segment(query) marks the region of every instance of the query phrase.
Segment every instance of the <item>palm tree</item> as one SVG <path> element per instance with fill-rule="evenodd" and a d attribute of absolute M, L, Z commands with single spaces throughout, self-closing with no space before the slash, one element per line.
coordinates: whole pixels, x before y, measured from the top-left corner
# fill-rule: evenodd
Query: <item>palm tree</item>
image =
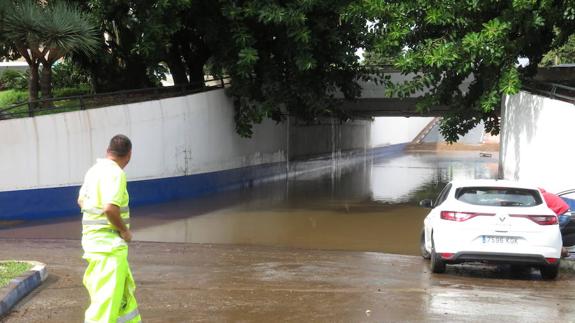
<path fill-rule="evenodd" d="M 10 2 L 6 7 L 3 22 L 5 40 L 28 62 L 30 72 L 29 85 L 29 101 L 33 102 L 38 99 L 39 85 L 41 85 L 43 99 L 52 97 L 51 75 L 52 65 L 59 59 L 72 52 L 81 52 L 89 55 L 94 53 L 99 44 L 96 35 L 96 26 L 92 24 L 86 14 L 82 12 L 76 7 L 61 1 L 52 1 L 47 3 L 30 0 Z M 42 79 L 39 78 L 39 67 L 42 63 Z"/>
<path fill-rule="evenodd" d="M 65 2 L 57 1 L 47 6 L 47 10 L 46 19 L 41 20 L 43 35 L 43 43 L 44 49 L 40 57 L 40 61 L 42 65 L 42 74 L 40 79 L 40 83 L 43 98 L 48 98 L 52 97 L 52 81 L 52 67 L 55 62 L 67 55 L 73 52 L 82 53 L 88 56 L 95 53 L 99 45 L 99 40 L 97 36 L 97 28 L 91 21 L 88 16 L 77 8 Z"/>
<path fill-rule="evenodd" d="M 3 35 L 7 43 L 25 59 L 29 66 L 29 101 L 34 101 L 38 99 L 38 85 L 39 51 L 40 45 L 39 37 L 40 31 L 36 21 L 42 17 L 40 7 L 31 1 L 24 1 L 17 5 L 12 2 L 7 1 L 4 7 L 3 26 L 4 31 Z"/>

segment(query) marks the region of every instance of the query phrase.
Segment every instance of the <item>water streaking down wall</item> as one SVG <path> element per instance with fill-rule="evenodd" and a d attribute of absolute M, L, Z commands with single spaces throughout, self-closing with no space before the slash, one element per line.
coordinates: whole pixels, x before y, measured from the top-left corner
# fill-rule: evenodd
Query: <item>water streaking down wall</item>
<path fill-rule="evenodd" d="M 130 193 L 132 206 L 138 206 L 196 197 L 215 192 L 243 187 L 249 187 L 265 181 L 282 179 L 286 177 L 286 162 L 280 162 L 191 175 L 147 180 L 128 181 L 128 189 Z M 75 215 L 80 214 L 76 201 L 79 186 L 74 186 L 0 192 L 0 204 L 2 208 L 1 220 L 26 219 L 37 219 Z M 405 143 L 391 146 L 374 148 L 366 151 L 360 150 L 349 151 L 340 153 L 337 159 L 337 167 L 343 167 L 356 163 L 359 159 L 389 157 L 401 153 L 405 147 Z M 314 172 L 319 174 L 330 171 L 334 165 L 331 156 L 327 156 L 303 161 L 291 162 L 289 176 L 296 176 L 301 173 Z"/>
<path fill-rule="evenodd" d="M 515 95 L 505 97 L 502 106 L 501 122 L 500 169 L 501 174 L 505 179 L 525 181 L 544 188 L 548 191 L 556 193 L 565 190 L 575 188 L 575 175 L 573 163 L 575 152 L 571 147 L 573 140 L 573 120 L 575 120 L 575 104 L 549 98 L 522 91 Z"/>

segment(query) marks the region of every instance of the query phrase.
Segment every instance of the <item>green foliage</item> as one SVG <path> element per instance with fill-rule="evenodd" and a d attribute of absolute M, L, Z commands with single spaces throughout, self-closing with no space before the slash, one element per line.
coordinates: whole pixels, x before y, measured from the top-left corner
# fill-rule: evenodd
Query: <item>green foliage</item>
<path fill-rule="evenodd" d="M 395 61 L 395 55 L 391 56 L 392 55 L 383 55 L 381 52 L 377 51 L 367 51 L 363 53 L 364 59 L 362 63 L 362 64 L 368 66 L 380 66 L 393 65 Z"/>
<path fill-rule="evenodd" d="M 28 77 L 26 72 L 24 72 L 13 70 L 6 70 L 0 74 L 0 90 L 12 89 L 19 90 L 23 90 L 27 88 L 28 82 Z"/>
<path fill-rule="evenodd" d="M 252 133 L 252 125 L 268 117 L 279 122 L 288 114 L 307 120 L 312 120 L 322 115 L 338 115 L 332 94 L 339 90 L 349 99 L 358 97 L 360 89 L 356 82 L 360 66 L 355 51 L 365 44 L 367 27 L 363 18 L 348 11 L 349 5 L 355 1 L 302 0 L 282 1 L 244 1 L 240 6 L 234 0 L 220 1 L 223 18 L 217 43 L 213 43 L 215 64 L 231 76 L 232 84 L 228 91 L 234 99 L 236 110 L 236 125 L 238 133 L 249 137 Z"/>
<path fill-rule="evenodd" d="M 7 286 L 11 280 L 23 274 L 32 267 L 29 263 L 12 261 L 6 262 L 0 262 L 0 288 Z"/>
<path fill-rule="evenodd" d="M 89 86 L 90 80 L 89 75 L 71 62 L 67 60 L 55 65 L 52 70 L 52 83 L 55 88 L 77 87 L 81 85 L 85 86 Z"/>
<path fill-rule="evenodd" d="M 14 104 L 25 102 L 28 100 L 28 93 L 27 91 L 17 90 L 7 90 L 3 91 L 0 91 L 0 108 L 8 106 Z"/>
<path fill-rule="evenodd" d="M 6 12 L 11 13 L 4 16 L 3 23 L 4 33 L 7 42 L 11 43 L 18 51 L 22 45 L 34 52 L 38 50 L 38 56 L 47 60 L 54 61 L 62 57 L 66 54 L 74 51 L 93 54 L 98 46 L 95 27 L 87 15 L 76 7 L 64 1 L 50 1 L 44 6 L 33 0 L 14 1 L 6 7 Z"/>
<path fill-rule="evenodd" d="M 394 1 L 364 0 L 353 7 L 356 12 L 363 12 L 368 20 L 374 22 L 372 27 L 373 41 L 367 49 L 387 58 L 400 51 L 394 62 L 395 66 L 405 74 L 415 73 L 419 76 L 405 84 L 394 85 L 388 82 L 389 95 L 407 96 L 420 89 L 429 88 L 429 92 L 418 106 L 422 111 L 433 105 L 450 106 L 450 112 L 443 120 L 441 131 L 448 141 L 455 141 L 481 121 L 485 123 L 487 131 L 497 135 L 499 128 L 499 113 L 502 96 L 517 93 L 521 86 L 521 80 L 534 74 L 539 63 L 548 51 L 561 45 L 575 30 L 575 1 L 556 2 L 550 1 L 510 0 L 505 1 L 409 0 Z M 519 66 L 517 61 L 520 57 L 529 59 L 531 64 L 526 67 Z"/>
<path fill-rule="evenodd" d="M 0 55 L 3 49 L 16 53 L 24 57 L 29 66 L 29 97 L 32 101 L 38 99 L 38 88 L 41 87 L 43 97 L 52 97 L 51 68 L 54 63 L 65 56 L 74 52 L 90 55 L 94 54 L 96 49 L 99 45 L 95 26 L 87 15 L 76 7 L 64 1 L 57 1 L 41 2 L 33 0 L 10 1 L 4 0 L 0 14 L 0 27 L 2 31 L 0 41 L 3 45 L 0 49 Z M 43 68 L 41 76 L 39 72 L 40 63 Z"/>
<path fill-rule="evenodd" d="M 90 86 L 86 84 L 85 84 L 74 87 L 70 87 L 58 88 L 54 89 L 54 97 L 66 97 L 82 95 L 90 94 L 91 90 Z"/>
<path fill-rule="evenodd" d="M 11 105 L 26 102 L 28 99 L 28 92 L 21 90 L 7 90 L 3 91 L 0 91 L 0 109 Z M 77 87 L 58 88 L 54 90 L 54 97 L 68 97 L 72 96 L 85 95 L 90 93 L 92 91 L 88 85 L 81 85 Z"/>
<path fill-rule="evenodd" d="M 571 35 L 565 44 L 558 48 L 552 50 L 545 55 L 541 62 L 540 66 L 550 66 L 562 64 L 575 64 L 575 35 Z"/>

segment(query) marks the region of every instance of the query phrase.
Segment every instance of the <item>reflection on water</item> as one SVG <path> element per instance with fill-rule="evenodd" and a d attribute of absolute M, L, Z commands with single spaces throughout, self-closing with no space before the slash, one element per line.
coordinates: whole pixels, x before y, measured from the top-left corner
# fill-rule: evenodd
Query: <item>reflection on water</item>
<path fill-rule="evenodd" d="M 477 152 L 469 153 L 450 153 L 441 154 L 429 153 L 406 154 L 393 158 L 370 160 L 326 170 L 321 177 L 317 172 L 299 175 L 289 180 L 266 184 L 252 189 L 227 192 L 197 200 L 185 201 L 171 205 L 157 206 L 140 210 L 147 215 L 139 218 L 139 228 L 135 233 L 138 240 L 155 241 L 249 244 L 306 248 L 377 251 L 406 254 L 418 254 L 418 236 L 427 210 L 417 207 L 417 201 L 426 198 L 433 198 L 450 179 L 495 178 L 497 170 L 497 158 L 480 158 Z M 213 205 L 213 209 L 195 213 L 193 209 L 199 205 Z"/>
<path fill-rule="evenodd" d="M 133 209 L 132 224 L 135 240 L 144 241 L 245 244 L 305 248 L 375 251 L 405 254 L 418 254 L 418 238 L 426 211 L 416 205 L 418 201 L 425 198 L 434 198 L 447 182 L 453 179 L 484 178 L 495 178 L 497 171 L 497 156 L 486 158 L 480 157 L 478 152 L 450 153 L 408 153 L 389 158 L 359 160 L 317 161 L 294 164 L 292 168 L 311 169 L 315 171 L 299 172 L 288 181 L 278 181 L 257 186 L 253 188 L 223 192 L 200 198 Z M 31 223 L 11 229 L 0 230 L 0 237 L 43 238 L 69 238 L 78 239 L 80 235 L 80 218 L 54 224 Z"/>
<path fill-rule="evenodd" d="M 498 165 L 497 156 L 488 158 L 480 157 L 477 152 L 446 152 L 441 154 L 429 153 L 418 153 L 406 154 L 399 157 L 386 160 L 374 161 L 371 170 L 371 191 L 373 200 L 394 203 L 406 202 L 415 203 L 424 198 L 434 198 L 449 181 L 456 179 L 485 179 L 496 178 Z"/>

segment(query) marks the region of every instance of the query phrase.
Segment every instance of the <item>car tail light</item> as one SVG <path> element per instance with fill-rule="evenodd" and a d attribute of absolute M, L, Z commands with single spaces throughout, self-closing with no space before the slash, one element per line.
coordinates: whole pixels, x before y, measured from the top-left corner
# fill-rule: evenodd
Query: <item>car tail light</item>
<path fill-rule="evenodd" d="M 463 212 L 445 211 L 441 211 L 441 219 L 446 220 L 461 222 L 465 221 L 478 216 L 493 216 L 496 214 L 484 213 Z"/>
<path fill-rule="evenodd" d="M 558 258 L 545 258 L 548 263 L 550 264 L 554 264 L 558 262 Z"/>
<path fill-rule="evenodd" d="M 448 260 L 453 258 L 454 254 L 452 253 L 440 253 L 441 258 Z"/>
<path fill-rule="evenodd" d="M 512 217 L 518 217 L 527 218 L 536 223 L 540 225 L 551 225 L 558 224 L 558 220 L 557 216 L 553 215 L 509 215 Z"/>

